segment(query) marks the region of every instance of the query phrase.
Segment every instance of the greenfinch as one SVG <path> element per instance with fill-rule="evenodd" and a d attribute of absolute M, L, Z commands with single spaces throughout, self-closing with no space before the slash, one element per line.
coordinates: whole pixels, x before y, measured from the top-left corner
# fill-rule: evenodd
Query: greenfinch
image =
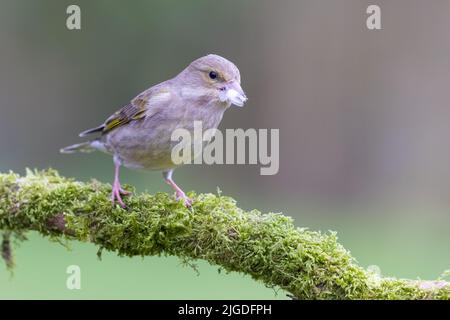
<path fill-rule="evenodd" d="M 171 158 L 172 150 L 175 143 L 171 138 L 173 130 L 183 129 L 193 133 L 195 121 L 201 121 L 204 130 L 217 128 L 225 112 L 231 105 L 244 106 L 247 98 L 241 87 L 241 79 L 239 70 L 232 62 L 218 55 L 210 54 L 194 61 L 175 77 L 149 88 L 138 95 L 128 104 L 110 116 L 103 124 L 80 133 L 80 137 L 97 135 L 90 140 L 61 149 L 62 153 L 102 151 L 112 155 L 115 169 L 111 200 L 114 205 L 117 201 L 121 207 L 126 207 L 122 197 L 129 193 L 120 186 L 119 173 L 121 165 L 133 169 L 155 170 L 162 171 L 164 179 L 175 191 L 177 199 L 181 199 L 186 206 L 190 207 L 192 202 L 172 178 L 173 170 L 180 165 L 173 162 Z"/>

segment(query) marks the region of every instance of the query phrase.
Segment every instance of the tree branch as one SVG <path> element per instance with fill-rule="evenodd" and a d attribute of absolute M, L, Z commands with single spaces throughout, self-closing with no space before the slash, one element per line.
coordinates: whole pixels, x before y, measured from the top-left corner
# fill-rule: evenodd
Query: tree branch
<path fill-rule="evenodd" d="M 109 197 L 111 186 L 95 181 L 84 183 L 61 177 L 55 170 L 28 172 L 24 177 L 14 173 L 0 174 L 0 228 L 8 233 L 21 235 L 27 231 L 33 230 L 47 236 L 92 242 L 102 249 L 116 252 L 120 255 L 135 256 L 173 255 L 185 259 L 202 259 L 227 271 L 235 271 L 247 274 L 270 287 L 283 288 L 295 299 L 450 299 L 450 284 L 444 281 L 418 281 L 383 278 L 358 266 L 352 257 L 338 242 L 335 233 L 324 234 L 294 227 L 291 218 L 275 213 L 262 214 L 255 210 L 247 212 L 237 207 L 234 200 L 225 196 L 209 194 L 189 194 L 195 201 L 191 211 L 165 193 L 134 195 L 126 199 L 128 209 L 112 206 Z M 10 252 L 3 252 L 4 256 L 10 257 Z"/>

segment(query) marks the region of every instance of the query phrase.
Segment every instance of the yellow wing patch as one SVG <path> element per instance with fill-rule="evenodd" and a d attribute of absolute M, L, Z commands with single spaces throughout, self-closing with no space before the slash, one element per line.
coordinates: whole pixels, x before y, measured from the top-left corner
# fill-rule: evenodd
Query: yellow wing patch
<path fill-rule="evenodd" d="M 133 120 L 137 120 L 145 118 L 147 107 L 147 100 L 138 98 L 134 100 L 129 104 L 124 107 L 111 116 L 106 122 L 103 130 L 103 134 L 108 132 L 118 127 L 128 123 Z"/>
<path fill-rule="evenodd" d="M 134 99 L 128 104 L 108 118 L 102 127 L 98 128 L 102 130 L 102 134 L 105 134 L 112 130 L 116 128 L 124 125 L 132 121 L 143 119 L 147 116 L 152 114 L 150 105 L 156 106 L 161 104 L 164 101 L 169 101 L 171 96 L 170 91 L 166 88 L 161 88 L 158 90 L 149 90 L 145 92 L 138 96 Z M 152 112 L 157 112 L 158 108 L 157 108 Z"/>

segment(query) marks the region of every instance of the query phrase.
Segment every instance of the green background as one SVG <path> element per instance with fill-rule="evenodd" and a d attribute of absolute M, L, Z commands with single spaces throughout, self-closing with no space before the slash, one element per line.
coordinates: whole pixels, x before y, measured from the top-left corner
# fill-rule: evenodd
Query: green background
<path fill-rule="evenodd" d="M 434 1 L 432 6 L 423 1 L 377 1 L 382 11 L 382 30 L 370 31 L 365 26 L 367 2 L 358 0 L 326 1 L 200 1 L 39 0 L 0 0 L 0 172 L 11 170 L 24 174 L 24 168 L 56 168 L 61 174 L 85 181 L 91 178 L 110 182 L 112 178 L 112 160 L 105 154 L 67 156 L 58 154 L 59 148 L 79 141 L 78 132 L 97 125 L 141 91 L 176 74 L 193 60 L 208 53 L 217 53 L 231 60 L 241 69 L 243 87 L 249 99 L 246 108 L 228 110 L 220 128 L 280 128 L 280 172 L 274 176 L 260 176 L 258 166 L 188 166 L 175 172 L 175 180 L 188 191 L 215 192 L 218 186 L 225 195 L 233 196 L 243 208 L 280 212 L 293 217 L 296 225 L 322 231 L 337 230 L 341 242 L 364 268 L 375 264 L 384 276 L 436 279 L 450 264 L 450 149 L 449 66 L 450 6 L 449 1 Z M 174 257 L 121 258 L 104 251 L 102 262 L 97 259 L 95 245 L 68 243 L 70 249 L 30 232 L 28 240 L 14 247 L 16 266 L 13 274 L 0 265 L 0 299 L 89 298 L 140 299 L 259 299 L 287 299 L 283 291 L 275 291 L 242 275 L 218 273 L 217 267 L 199 261 L 199 275 Z M 169 191 L 158 172 L 146 173 L 123 170 L 122 182 L 136 186 L 139 192 Z M 70 31 L 65 28 L 66 9 L 69 4 L 78 4 L 82 11 L 82 31 Z M 66 269 L 70 264 L 81 267 L 81 290 L 68 290 Z"/>

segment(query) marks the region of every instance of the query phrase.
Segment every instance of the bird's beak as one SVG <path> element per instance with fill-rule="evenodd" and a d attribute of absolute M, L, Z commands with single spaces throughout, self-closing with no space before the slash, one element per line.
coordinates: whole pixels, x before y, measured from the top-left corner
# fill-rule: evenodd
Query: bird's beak
<path fill-rule="evenodd" d="M 234 81 L 227 83 L 223 89 L 222 87 L 219 97 L 222 102 L 228 102 L 239 107 L 243 107 L 245 102 L 247 101 L 247 98 L 243 90 L 238 82 Z"/>

